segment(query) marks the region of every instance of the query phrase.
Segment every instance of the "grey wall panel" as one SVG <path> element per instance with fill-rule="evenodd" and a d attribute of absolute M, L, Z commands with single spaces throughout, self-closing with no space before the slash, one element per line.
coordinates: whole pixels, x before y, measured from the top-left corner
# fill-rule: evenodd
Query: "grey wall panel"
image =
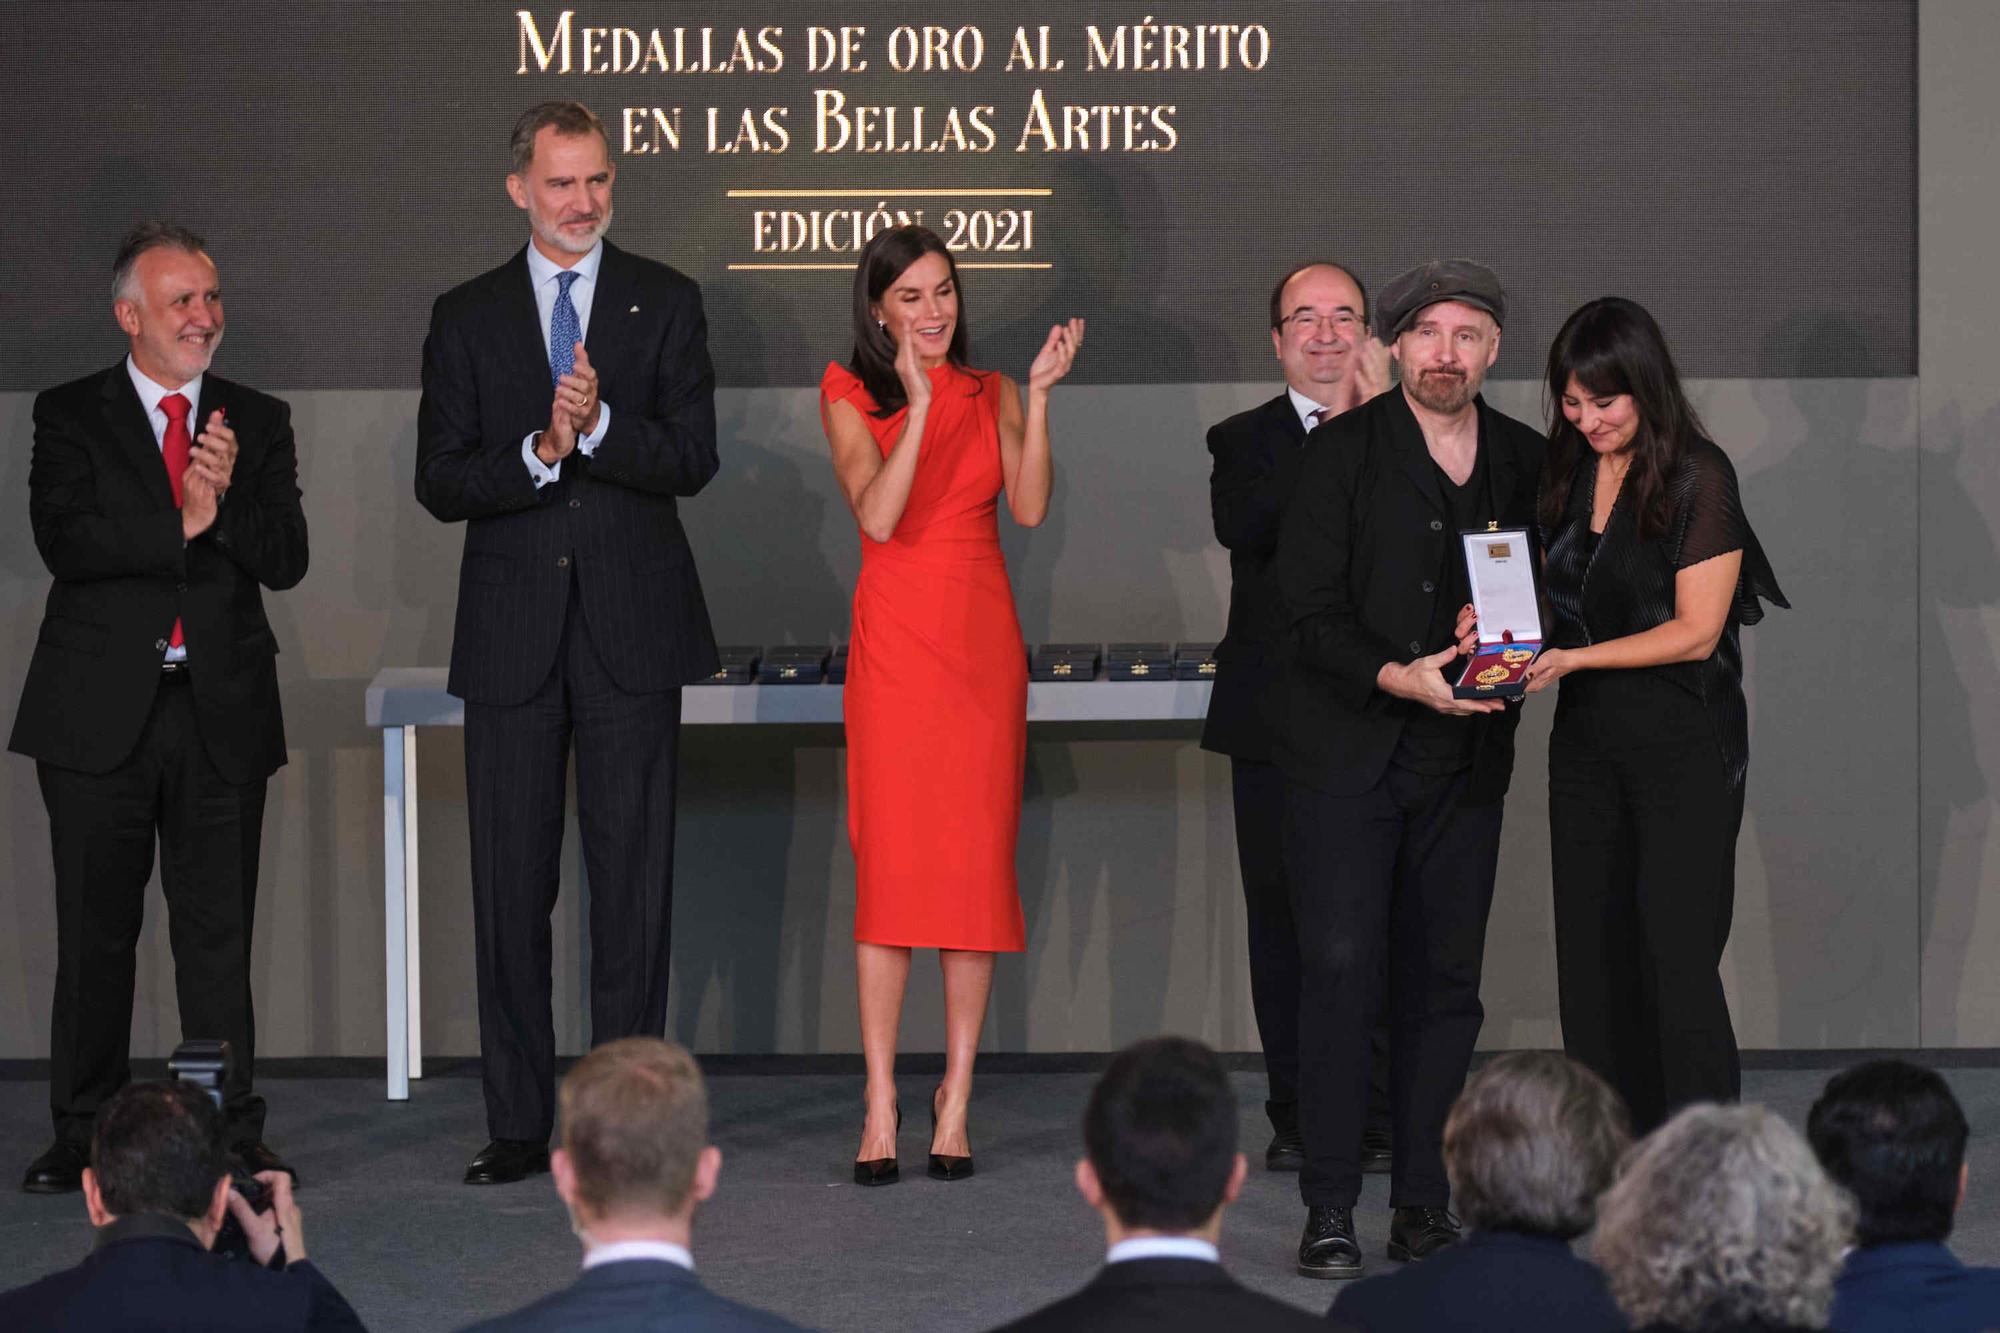
<path fill-rule="evenodd" d="M 2000 8 L 1961 0 L 1932 0 L 1920 6 L 1919 369 L 1921 380 L 1921 586 L 1917 604 L 1921 710 L 1922 1028 L 1927 1044 L 1986 1047 L 2000 1042 L 2000 910 L 2000 818 L 1996 818 L 1996 781 L 2000 775 L 2000 547 L 2000 452 L 2000 380 L 1987 331 L 2000 304 L 2000 275 L 1993 263 L 1993 219 L 2000 200 L 1993 145 L 2000 140 L 2000 90 L 1990 72 L 2000 45 Z"/>
<path fill-rule="evenodd" d="M 1752 517 L 1796 606 L 1748 632 L 1753 759 L 1729 980 L 1746 1045 L 1845 1046 L 1915 1042 L 1917 995 L 1915 666 L 1906 647 L 1916 629 L 1916 384 L 1903 378 L 1866 381 L 1708 381 L 1695 386 L 1713 431 L 1736 459 Z M 266 1054 L 372 1054 L 381 1052 L 381 750 L 361 719 L 362 687 L 376 668 L 446 660 L 460 538 L 412 499 L 414 393 L 293 393 L 316 563 L 300 589 L 266 599 L 278 638 L 292 760 L 272 784 L 254 961 Z M 1167 1027 L 1243 1050 L 1253 1045 L 1225 761 L 1197 750 L 1190 727 L 1034 732 L 1020 846 L 1030 950 L 1001 964 L 987 1042 L 1003 1049 L 1100 1049 Z M 850 865 L 838 730 L 705 728 L 686 733 L 671 1029 L 706 1050 L 854 1050 Z M 1048 526 L 1005 536 L 1028 638 L 1215 637 L 1221 630 L 1227 564 L 1209 536 L 1203 427 L 1272 393 L 1268 385 L 1063 389 L 1056 400 L 1059 490 Z M 842 633 L 859 542 L 831 478 L 809 390 L 724 392 L 724 473 L 685 510 L 720 635 L 741 641 L 818 640 Z M 1547 890 L 1545 699 L 1525 719 L 1485 970 L 1488 1046 L 1542 1046 L 1558 1040 Z M 432 1053 L 476 1049 L 461 749 L 456 733 L 432 730 L 419 737 L 425 1036 Z M 7 880 L 0 915 L 0 1057 L 45 1055 L 53 931 L 44 816 L 28 760 L 0 760 Z M 47 581 L 24 524 L 29 398 L 0 394 L 0 493 L 18 507 L 0 530 L 0 704 L 11 716 Z M 134 1048 L 162 1053 L 178 1033 L 157 891 L 142 946 Z M 572 855 L 557 919 L 558 1030 L 567 1049 L 583 1043 L 581 911 Z M 906 1046 L 937 1048 L 943 1035 L 935 969 L 923 962 L 911 987 Z M 1978 621 L 1995 566 L 1988 537 L 1982 579 L 1953 585 L 1939 622 Z M 1961 684 L 1956 719 L 1925 720 L 1962 737 L 1983 729 L 1975 681 Z M 1505 409 L 1533 417 L 1537 387 L 1509 382 L 1492 394 Z M 1984 895 L 1974 875 L 1951 933 L 1977 922 Z M 1960 493 L 1970 520 L 1941 534 L 1986 533 L 1982 510 Z M 1968 461 L 1966 483 L 1994 495 L 1993 477 Z M 1976 767 L 1966 768 L 1958 789 L 1985 792 Z"/>

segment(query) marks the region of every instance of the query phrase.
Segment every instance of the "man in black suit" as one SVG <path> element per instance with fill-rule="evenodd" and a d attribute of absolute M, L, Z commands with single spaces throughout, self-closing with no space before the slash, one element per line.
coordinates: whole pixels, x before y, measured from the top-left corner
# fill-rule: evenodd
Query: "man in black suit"
<path fill-rule="evenodd" d="M 1104 1267 L 1089 1285 L 1061 1300 L 1004 1326 L 1000 1333 L 1173 1333 L 1177 1330 L 1301 1330 L 1319 1327 L 1318 1321 L 1298 1309 L 1240 1286 L 1221 1266 L 1217 1249 L 1224 1209 L 1237 1199 L 1247 1168 L 1238 1146 L 1238 1111 L 1227 1074 L 1211 1050 L 1192 1039 L 1161 1037 L 1138 1042 L 1117 1054 L 1093 1090 L 1084 1118 L 1085 1155 L 1075 1166 L 1076 1189 L 1103 1220 L 1108 1249 Z"/>
<path fill-rule="evenodd" d="M 555 1186 L 570 1215 L 572 1229 L 584 1244 L 583 1273 L 573 1285 L 509 1315 L 476 1326 L 477 1333 L 533 1333 L 577 1329 L 660 1333 L 797 1333 L 791 1322 L 713 1294 L 696 1278 L 691 1250 L 693 1215 L 716 1192 L 722 1153 L 708 1141 L 708 1100 L 700 1069 L 685 1049 L 655 1037 L 631 1037 L 599 1046 L 578 1062 L 561 1083 L 561 1146 L 551 1155 Z"/>
<path fill-rule="evenodd" d="M 1269 1090 L 1266 1111 L 1275 1132 L 1265 1154 L 1267 1169 L 1297 1171 L 1304 1161 L 1297 1114 L 1299 993 L 1298 944 L 1282 850 L 1283 776 L 1271 757 L 1283 721 L 1280 668 L 1286 627 L 1271 570 L 1284 509 L 1295 489 L 1307 431 L 1388 388 L 1388 354 L 1366 329 L 1366 294 L 1360 280 L 1340 265 L 1321 261 L 1298 266 L 1279 280 L 1270 295 L 1271 337 L 1287 388 L 1271 401 L 1220 422 L 1208 432 L 1213 522 L 1218 542 L 1230 552 L 1231 596 L 1226 635 L 1216 649 L 1217 671 L 1201 743 L 1204 749 L 1230 756 L 1235 830 L 1244 895 L 1253 1008 L 1263 1045 Z M 1388 1169 L 1387 1033 L 1382 1023 L 1371 1033 L 1371 1101 L 1363 1169 Z"/>
<path fill-rule="evenodd" d="M 545 1169 L 554 1112 L 550 917 L 557 898 L 568 754 L 575 740 L 579 821 L 590 888 L 592 1041 L 665 1031 L 680 688 L 717 670 L 715 642 L 675 498 L 695 495 L 717 471 L 712 371 L 699 288 L 682 274 L 606 243 L 614 170 L 603 126 L 585 106 L 560 101 L 534 106 L 516 122 L 508 190 L 531 224 L 531 242 L 505 264 L 439 297 L 424 348 L 416 496 L 440 520 L 467 523 L 448 688 L 466 702 L 465 744 L 480 1025 L 489 1142 L 466 1171 L 467 1183 L 502 1183 Z"/>
<path fill-rule="evenodd" d="M 157 836 L 183 1033 L 227 1040 L 238 1056 L 226 1094 L 227 1140 L 252 1170 L 289 1169 L 262 1143 L 266 1105 L 253 1091 L 254 1025 L 249 966 L 266 779 L 287 760 L 271 634 L 259 588 L 290 589 L 305 575 L 309 552 L 287 405 L 207 372 L 225 328 L 219 279 L 198 235 L 155 221 L 128 232 L 113 264 L 113 313 L 129 344 L 122 363 L 37 396 L 28 510 L 36 546 L 54 578 L 8 748 L 34 758 L 51 829 L 57 913 L 50 1094 L 56 1142 L 29 1166 L 22 1188 L 50 1194 L 78 1189 L 98 1108 L 127 1082 L 135 956 Z"/>
<path fill-rule="evenodd" d="M 11 1329 L 276 1331 L 281 1330 L 359 1330 L 363 1326 L 347 1302 L 308 1259 L 302 1221 L 286 1171 L 265 1171 L 257 1177 L 270 1192 L 271 1206 L 260 1214 L 232 1189 L 222 1118 L 205 1091 L 188 1082 L 130 1083 L 101 1108 L 81 1184 L 96 1237 L 91 1254 L 72 1268 L 0 1295 L 0 1326 Z M 249 1258 L 212 1254 L 210 1248 L 230 1215 L 243 1229 Z"/>
<path fill-rule="evenodd" d="M 1307 1156 L 1300 1187 L 1309 1212 L 1297 1262 L 1303 1275 L 1344 1279 L 1362 1272 L 1351 1215 L 1361 1187 L 1360 1145 L 1368 1096 L 1368 1037 L 1387 979 L 1393 1127 L 1390 1258 L 1420 1258 L 1457 1237 L 1440 1146 L 1445 1117 L 1462 1085 L 1483 1017 L 1478 986 L 1518 712 L 1492 700 L 1456 700 L 1446 677 L 1472 627 L 1460 530 L 1531 526 L 1543 444 L 1537 431 L 1488 407 L 1478 392 L 1498 350 L 1506 300 L 1491 270 L 1459 260 L 1434 262 L 1397 277 L 1381 293 L 1374 325 L 1401 365 L 1401 386 L 1319 427 L 1310 440 L 1276 553 L 1275 574 L 1290 632 L 1285 678 L 1286 720 L 1275 755 L 1285 777 L 1284 847 L 1301 947 L 1300 1115 Z"/>

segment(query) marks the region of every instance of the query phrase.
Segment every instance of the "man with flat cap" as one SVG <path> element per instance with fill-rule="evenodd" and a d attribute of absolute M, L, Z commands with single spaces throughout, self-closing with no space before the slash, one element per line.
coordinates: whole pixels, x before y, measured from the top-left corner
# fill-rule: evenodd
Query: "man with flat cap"
<path fill-rule="evenodd" d="M 1300 1117 L 1305 1153 L 1300 1189 L 1309 1212 L 1297 1259 L 1303 1276 L 1350 1279 L 1363 1271 L 1352 1215 L 1361 1189 L 1361 1140 L 1368 1101 L 1369 1033 L 1387 985 L 1393 1147 L 1388 1258 L 1419 1259 L 1458 1238 L 1440 1146 L 1445 1117 L 1465 1078 L 1483 1016 L 1478 987 L 1518 713 L 1498 701 L 1455 699 L 1449 679 L 1473 623 L 1459 532 L 1497 523 L 1532 528 L 1543 441 L 1539 432 L 1488 407 L 1478 391 L 1498 352 L 1506 298 L 1494 273 L 1467 260 L 1437 260 L 1398 276 L 1380 293 L 1374 327 L 1401 367 L 1400 386 L 1319 426 L 1310 438 L 1273 564 L 1288 631 L 1283 691 L 1286 717 L 1274 756 L 1286 780 L 1284 847 L 1301 950 Z"/>

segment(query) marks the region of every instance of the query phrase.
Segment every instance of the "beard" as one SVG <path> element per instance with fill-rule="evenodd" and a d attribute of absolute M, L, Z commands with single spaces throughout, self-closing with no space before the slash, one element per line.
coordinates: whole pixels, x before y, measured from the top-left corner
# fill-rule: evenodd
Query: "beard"
<path fill-rule="evenodd" d="M 1455 373 L 1427 370 L 1422 372 L 1408 385 L 1411 396 L 1422 406 L 1431 411 L 1447 415 L 1457 413 L 1469 405 L 1480 389 L 1480 380 L 1463 372 Z"/>
<path fill-rule="evenodd" d="M 587 254 L 608 230 L 613 214 L 612 207 L 607 203 L 602 215 L 586 234 L 580 238 L 563 230 L 552 220 L 537 214 L 531 214 L 531 225 L 536 235 L 549 245 L 565 253 L 579 255 Z"/>

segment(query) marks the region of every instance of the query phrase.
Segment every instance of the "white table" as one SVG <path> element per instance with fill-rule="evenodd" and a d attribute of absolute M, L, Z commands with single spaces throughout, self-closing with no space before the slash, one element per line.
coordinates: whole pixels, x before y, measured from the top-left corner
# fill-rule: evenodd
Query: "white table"
<path fill-rule="evenodd" d="M 418 726 L 463 727 L 464 703 L 447 692 L 445 668 L 386 668 L 376 675 L 366 690 L 366 721 L 383 732 L 387 1099 L 407 1100 L 410 1079 L 422 1077 L 421 992 L 418 942 L 419 902 L 416 734 Z M 1199 720 L 1206 716 L 1211 681 L 1098 681 L 1034 682 L 1029 687 L 1027 720 L 1030 724 Z M 682 720 L 685 725 L 837 724 L 842 721 L 842 688 L 835 685 L 751 685 L 697 685 L 683 690 Z"/>

